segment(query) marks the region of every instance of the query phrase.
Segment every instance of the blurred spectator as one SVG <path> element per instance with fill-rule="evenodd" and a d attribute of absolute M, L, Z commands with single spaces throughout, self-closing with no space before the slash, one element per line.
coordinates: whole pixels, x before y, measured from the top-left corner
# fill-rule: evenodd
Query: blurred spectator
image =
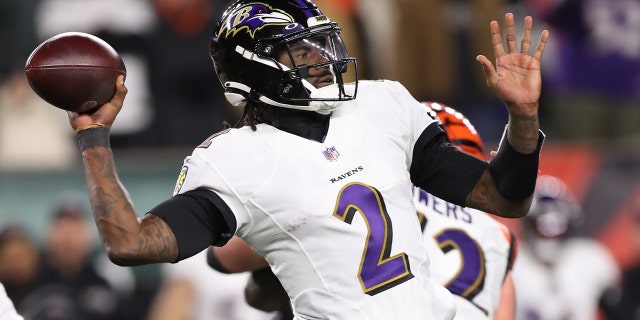
<path fill-rule="evenodd" d="M 73 131 L 68 128 L 68 121 L 66 112 L 49 105 L 35 94 L 29 86 L 22 67 L 10 74 L 0 86 L 0 170 L 41 170 L 64 169 L 70 168 L 77 160 L 75 153 L 78 146 L 72 137 Z"/>
<path fill-rule="evenodd" d="M 210 319 L 223 320 L 268 320 L 274 318 L 273 314 L 260 311 L 249 306 L 244 297 L 244 289 L 250 273 L 230 274 L 223 274 L 209 267 L 206 261 L 206 250 L 194 256 L 174 264 L 162 264 L 162 271 L 163 283 L 151 309 L 149 320 L 206 320 Z"/>
<path fill-rule="evenodd" d="M 43 39 L 37 34 L 35 13 L 42 0 L 5 0 L 0 2 L 0 41 L 3 45 L 0 51 L 0 170 L 45 170 L 69 168 L 77 158 L 73 153 L 78 148 L 72 138 L 73 131 L 68 129 L 66 113 L 49 105 L 32 91 L 27 82 L 24 72 L 24 66 L 29 55 Z"/>
<path fill-rule="evenodd" d="M 550 117 L 547 133 L 555 139 L 583 142 L 608 142 L 614 139 L 633 138 L 640 135 L 640 36 L 640 0 L 527 0 L 527 4 L 531 14 L 545 20 L 550 26 L 552 35 L 544 70 L 547 94 L 550 100 L 545 109 Z"/>
<path fill-rule="evenodd" d="M 86 215 L 86 208 L 76 195 L 65 196 L 52 213 L 49 223 L 42 255 L 40 269 L 32 291 L 24 298 L 19 307 L 25 319 L 44 319 L 48 320 L 59 319 L 71 320 L 80 319 L 136 319 L 136 317 L 125 317 L 128 310 L 120 305 L 123 300 L 104 277 L 98 273 L 94 264 L 94 258 L 92 254 L 95 244 L 94 233 Z"/>
<path fill-rule="evenodd" d="M 23 227 L 16 225 L 10 224 L 3 227 L 0 233 L 0 281 L 4 286 L 9 297 L 18 309 L 24 299 L 33 289 L 35 281 L 39 268 L 39 260 L 38 249 Z"/>
<path fill-rule="evenodd" d="M 561 319 L 592 320 L 597 318 L 601 303 L 605 297 L 617 288 L 619 279 L 619 270 L 615 260 L 605 246 L 592 239 L 575 237 L 570 234 L 582 219 L 582 211 L 563 181 L 553 176 L 539 176 L 531 209 L 523 222 L 524 241 L 513 269 L 513 277 L 516 290 L 516 320 L 542 320 Z"/>

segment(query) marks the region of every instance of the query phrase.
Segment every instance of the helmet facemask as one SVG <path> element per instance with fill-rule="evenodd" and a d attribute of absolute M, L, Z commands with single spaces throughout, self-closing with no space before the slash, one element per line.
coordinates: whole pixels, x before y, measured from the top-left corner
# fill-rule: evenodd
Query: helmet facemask
<path fill-rule="evenodd" d="M 335 24 L 329 24 L 300 31 L 295 28 L 301 29 L 300 24 L 294 23 L 283 28 L 284 32 L 292 32 L 291 36 L 286 35 L 281 42 L 274 44 L 277 49 L 277 59 L 284 75 L 280 92 L 280 98 L 284 101 L 289 101 L 295 104 L 310 104 L 314 106 L 314 102 L 331 102 L 351 100 L 355 97 L 355 92 L 350 94 L 346 92 L 344 87 L 345 77 L 349 70 L 348 64 L 353 63 L 354 76 L 357 81 L 355 59 L 348 56 L 346 49 L 339 35 L 339 30 Z"/>
<path fill-rule="evenodd" d="M 225 90 L 225 96 L 232 105 L 243 107 L 250 102 L 253 108 L 260 108 L 266 105 L 278 108 L 286 108 L 317 112 L 321 114 L 330 114 L 341 102 L 355 99 L 358 85 L 356 59 L 349 56 L 341 39 L 339 26 L 323 14 L 311 0 L 236 0 L 225 10 L 214 31 L 210 48 L 210 54 L 219 79 Z M 300 59 L 300 50 L 305 50 L 313 59 Z M 345 82 L 355 82 L 347 86 Z"/>

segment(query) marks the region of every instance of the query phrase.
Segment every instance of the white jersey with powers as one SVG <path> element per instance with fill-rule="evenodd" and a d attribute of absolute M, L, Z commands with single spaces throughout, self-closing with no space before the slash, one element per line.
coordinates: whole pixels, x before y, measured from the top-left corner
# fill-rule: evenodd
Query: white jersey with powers
<path fill-rule="evenodd" d="M 454 295 L 457 308 L 455 319 L 493 319 L 500 299 L 503 282 L 512 262 L 517 248 L 512 235 L 506 226 L 490 217 L 487 213 L 474 209 L 455 205 L 438 198 L 414 186 L 414 198 L 419 217 L 423 226 L 431 267 L 432 279 L 446 286 Z"/>
<path fill-rule="evenodd" d="M 332 115 L 326 139 L 321 143 L 284 132 L 268 125 L 260 124 L 254 132 L 248 127 L 227 130 L 208 139 L 185 160 L 181 182 L 177 187 L 179 193 L 198 188 L 214 190 L 234 212 L 238 225 L 236 234 L 249 243 L 254 250 L 265 257 L 291 298 L 296 319 L 357 319 L 361 320 L 416 319 L 450 319 L 455 311 L 451 295 L 446 289 L 429 281 L 428 258 L 412 200 L 411 183 L 408 171 L 412 160 L 413 146 L 424 129 L 436 120 L 429 116 L 425 107 L 412 97 L 399 83 L 391 81 L 360 81 L 357 100 L 343 102 Z"/>

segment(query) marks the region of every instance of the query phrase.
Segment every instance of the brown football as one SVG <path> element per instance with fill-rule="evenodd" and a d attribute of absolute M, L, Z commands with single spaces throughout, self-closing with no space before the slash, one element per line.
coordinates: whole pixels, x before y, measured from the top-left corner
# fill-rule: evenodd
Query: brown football
<path fill-rule="evenodd" d="M 115 82 L 118 75 L 126 75 L 126 69 L 123 61 L 117 51 L 106 42 L 99 38 L 90 34 L 78 32 L 67 32 L 59 34 L 48 39 L 35 48 L 27 60 L 25 68 L 26 77 L 32 89 L 44 100 L 54 106 L 62 109 L 82 113 L 88 113 L 107 102 L 112 98 L 115 92 Z"/>

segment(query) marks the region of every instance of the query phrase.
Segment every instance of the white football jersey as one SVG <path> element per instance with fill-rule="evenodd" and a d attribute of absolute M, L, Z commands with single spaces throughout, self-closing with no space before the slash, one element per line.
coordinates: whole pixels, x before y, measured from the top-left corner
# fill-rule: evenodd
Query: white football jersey
<path fill-rule="evenodd" d="M 245 240 L 255 251 L 264 256 L 290 296 L 296 319 L 357 319 L 361 320 L 416 319 L 450 319 L 455 311 L 452 297 L 446 289 L 429 281 L 428 258 L 413 204 L 409 172 L 414 144 L 425 128 L 436 120 L 429 116 L 425 107 L 411 96 L 399 83 L 391 81 L 360 81 L 356 100 L 344 102 L 333 112 L 326 139 L 322 143 L 293 135 L 264 124 L 257 125 L 257 132 L 247 127 L 223 131 L 207 140 L 186 159 L 176 190 L 181 193 L 198 188 L 214 190 L 233 211 L 238 224 L 236 234 Z"/>
<path fill-rule="evenodd" d="M 510 231 L 501 223 L 495 220 L 486 213 L 475 209 L 463 207 L 449 203 L 430 194 L 421 189 L 414 187 L 414 199 L 419 217 L 424 228 L 424 234 L 431 266 L 430 268 L 433 280 L 446 286 L 454 295 L 457 308 L 456 319 L 493 319 L 497 307 L 499 303 L 504 279 L 511 266 L 517 247 Z"/>
<path fill-rule="evenodd" d="M 516 291 L 516 319 L 555 320 L 562 319 L 579 320 L 590 320 L 597 319 L 598 305 L 601 296 L 605 290 L 616 287 L 619 277 L 619 270 L 613 257 L 605 247 L 595 240 L 575 238 L 567 240 L 555 256 L 553 266 L 545 265 L 535 258 L 529 248 L 525 244 L 520 251 L 512 273 Z"/>
<path fill-rule="evenodd" d="M 7 295 L 6 291 L 3 285 L 0 282 L 0 319 L 7 320 L 23 320 L 22 316 L 18 314 L 12 301 Z"/>

